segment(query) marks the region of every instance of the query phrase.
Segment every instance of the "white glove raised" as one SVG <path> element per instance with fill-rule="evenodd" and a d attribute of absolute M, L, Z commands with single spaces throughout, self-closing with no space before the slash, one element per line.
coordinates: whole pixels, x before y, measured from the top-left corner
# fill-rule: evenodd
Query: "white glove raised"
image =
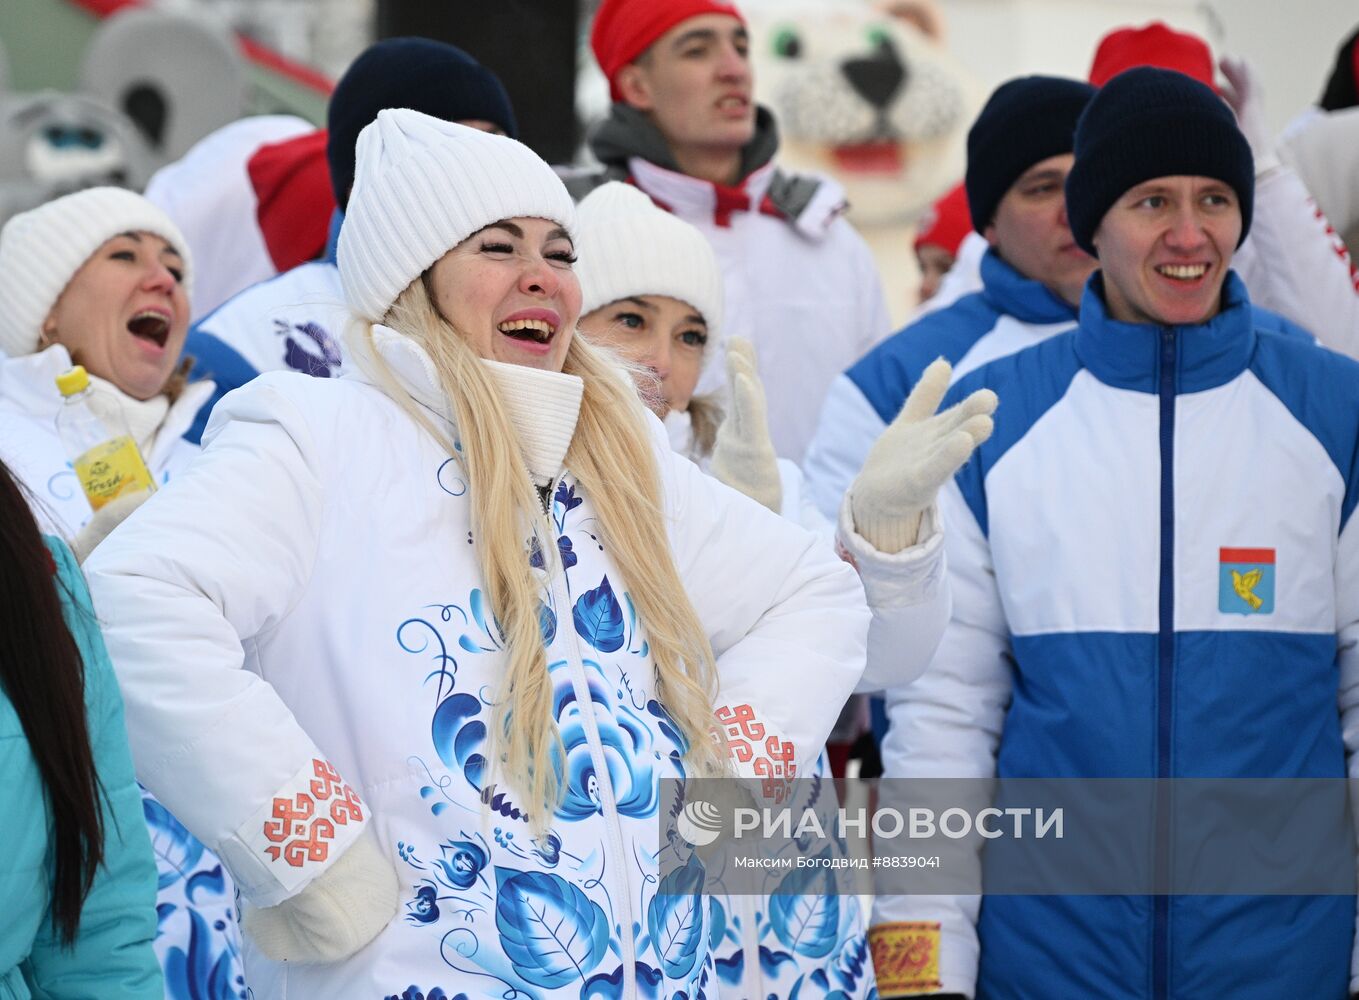
<path fill-rule="evenodd" d="M 965 462 L 975 448 L 992 434 L 992 416 L 999 400 L 990 389 L 979 389 L 943 413 L 935 412 L 948 389 L 953 369 L 942 357 L 928 365 L 897 416 L 875 443 L 850 489 L 849 502 L 855 530 L 881 553 L 894 554 L 916 543 L 923 514 L 934 502 L 939 489 Z"/>
<path fill-rule="evenodd" d="M 71 547 L 78 563 L 83 564 L 96 547 L 124 520 L 152 494 L 149 490 L 140 490 L 120 495 L 100 508 L 72 540 Z"/>
<path fill-rule="evenodd" d="M 1255 165 L 1255 173 L 1258 177 L 1280 164 L 1272 136 L 1265 119 L 1263 93 L 1255 72 L 1244 59 L 1223 57 L 1218 64 L 1227 82 L 1221 89 L 1224 98 L 1236 114 L 1239 126 L 1251 149 Z"/>
<path fill-rule="evenodd" d="M 365 831 L 331 866 L 296 895 L 275 906 L 266 908 L 244 907 L 241 924 L 265 956 L 273 960 L 306 963 L 336 962 L 351 956 L 375 938 L 396 915 L 399 901 L 399 882 L 394 867 L 375 842 L 370 832 Z"/>
<path fill-rule="evenodd" d="M 780 513 L 782 504 L 782 486 L 768 425 L 765 394 L 757 372 L 754 345 L 745 338 L 731 337 L 727 345 L 726 361 L 731 392 L 731 406 L 717 433 L 710 463 L 710 472 L 715 478 L 758 502 L 775 513 Z"/>

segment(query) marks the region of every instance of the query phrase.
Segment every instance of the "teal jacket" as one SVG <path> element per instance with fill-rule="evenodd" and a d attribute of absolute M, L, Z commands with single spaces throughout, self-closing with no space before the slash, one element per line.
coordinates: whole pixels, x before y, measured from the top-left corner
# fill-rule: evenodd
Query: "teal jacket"
<path fill-rule="evenodd" d="M 122 702 L 81 572 L 67 547 L 50 538 L 64 614 L 84 659 L 87 719 L 94 760 L 103 789 L 104 859 L 83 907 L 74 947 L 62 948 L 50 918 L 53 853 L 51 821 L 40 776 L 15 709 L 0 690 L 0 880 L 0 1000 L 163 1000 L 163 978 L 151 947 L 156 933 L 157 875 L 125 733 Z"/>

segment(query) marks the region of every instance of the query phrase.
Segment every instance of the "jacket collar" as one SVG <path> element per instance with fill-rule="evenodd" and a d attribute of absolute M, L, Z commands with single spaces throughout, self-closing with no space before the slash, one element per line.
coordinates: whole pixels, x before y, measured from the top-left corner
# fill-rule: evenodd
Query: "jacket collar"
<path fill-rule="evenodd" d="M 1168 327 L 1152 324 L 1125 323 L 1109 318 L 1105 301 L 1102 273 L 1097 271 L 1087 284 L 1080 309 L 1080 324 L 1074 338 L 1077 357 L 1100 381 L 1116 387 L 1155 393 L 1159 383 L 1163 334 L 1172 333 L 1175 343 L 1176 393 L 1200 392 L 1226 383 L 1247 369 L 1258 341 L 1252 318 L 1252 307 L 1244 284 L 1234 271 L 1229 271 L 1222 292 L 1222 307 L 1218 314 L 1204 324 Z"/>
<path fill-rule="evenodd" d="M 1041 283 L 1024 276 L 1001 258 L 993 248 L 987 250 L 982 259 L 980 268 L 984 297 L 1001 314 L 1012 316 L 1024 323 L 1035 324 L 1050 324 L 1064 322 L 1075 322 L 1078 310 Z"/>
<path fill-rule="evenodd" d="M 734 212 L 749 212 L 780 218 L 809 239 L 821 240 L 847 208 L 844 189 L 828 178 L 784 174 L 772 163 L 758 168 L 736 186 L 720 185 L 659 166 L 639 156 L 627 160 L 627 178 L 650 197 L 660 207 L 698 225 L 711 224 L 723 229 L 731 226 Z"/>
<path fill-rule="evenodd" d="M 41 351 L 0 361 L 0 400 L 44 422 L 54 421 L 65 402 L 55 384 L 56 376 L 72 367 L 71 357 L 63 345 L 55 344 Z M 174 444 L 191 426 L 198 411 L 209 400 L 215 389 L 214 383 L 206 380 L 190 383 L 170 406 L 157 434 L 151 454 L 146 456 L 148 463 L 155 466 Z"/>
<path fill-rule="evenodd" d="M 772 115 L 764 107 L 757 107 L 755 136 L 743 149 L 739 181 L 734 185 L 716 184 L 684 174 L 679 169 L 664 138 L 648 118 L 634 108 L 615 103 L 608 117 L 591 132 L 590 149 L 606 168 L 606 176 L 632 181 L 661 207 L 689 221 L 725 228 L 731 226 L 735 212 L 759 213 L 785 219 L 803 235 L 820 240 L 847 208 L 843 187 L 822 177 L 783 175 L 772 162 L 778 147 L 778 132 Z"/>
<path fill-rule="evenodd" d="M 41 419 L 53 419 L 62 408 L 63 399 L 55 384 L 56 376 L 72 367 L 72 361 L 65 347 L 58 343 L 38 352 L 6 358 L 0 364 L 0 397 L 9 405 Z"/>
<path fill-rule="evenodd" d="M 641 157 L 632 157 L 627 162 L 630 179 L 661 207 L 683 218 L 711 221 L 720 226 L 730 226 L 731 212 L 759 210 L 767 193 L 774 169 L 773 164 L 767 164 L 747 176 L 739 185 L 733 186 L 715 184 L 656 164 Z"/>
<path fill-rule="evenodd" d="M 453 406 L 442 392 L 434 364 L 425 351 L 409 338 L 386 326 L 373 323 L 371 341 L 362 335 L 363 324 L 350 324 L 346 331 L 346 355 L 353 357 L 355 365 L 345 376 L 383 389 L 388 379 L 383 378 L 381 368 L 374 363 L 373 354 L 412 399 L 451 426 L 455 422 Z"/>

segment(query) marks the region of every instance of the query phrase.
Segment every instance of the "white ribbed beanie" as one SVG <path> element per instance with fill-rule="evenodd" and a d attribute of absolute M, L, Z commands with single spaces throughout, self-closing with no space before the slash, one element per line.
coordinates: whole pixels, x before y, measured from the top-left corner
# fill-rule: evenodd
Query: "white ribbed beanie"
<path fill-rule="evenodd" d="M 192 264 L 186 240 L 171 219 L 159 208 L 140 195 L 126 189 L 111 187 L 94 187 L 72 193 L 10 218 L 0 231 L 0 351 L 13 358 L 33 353 L 39 347 L 42 324 L 72 277 L 103 243 L 123 232 L 149 232 L 169 242 L 183 258 L 185 291 L 191 295 Z"/>
<path fill-rule="evenodd" d="M 355 179 L 337 246 L 337 262 L 347 304 L 356 317 L 379 323 L 400 293 L 450 249 L 490 223 L 517 217 L 542 218 L 557 222 L 569 231 L 574 229 L 574 205 L 562 182 L 544 161 L 518 141 L 438 119 L 409 109 L 387 109 L 361 131 L 357 142 Z"/>
<path fill-rule="evenodd" d="M 612 181 L 593 190 L 578 206 L 577 269 L 583 296 L 582 315 L 622 298 L 655 295 L 673 297 L 699 310 L 708 325 L 710 336 L 706 359 L 721 355 L 715 348 L 722 321 L 723 291 L 721 272 L 709 242 L 697 228 L 655 205 L 647 195 L 632 185 Z"/>

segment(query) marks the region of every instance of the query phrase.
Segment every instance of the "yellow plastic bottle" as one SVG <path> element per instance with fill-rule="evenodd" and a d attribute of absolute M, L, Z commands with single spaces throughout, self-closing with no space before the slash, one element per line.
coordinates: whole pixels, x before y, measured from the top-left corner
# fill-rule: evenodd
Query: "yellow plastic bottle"
<path fill-rule="evenodd" d="M 92 509 L 96 511 L 122 494 L 137 491 L 155 491 L 154 480 L 120 412 L 105 409 L 102 416 L 94 411 L 88 373 L 78 365 L 56 377 L 57 387 L 65 399 L 65 404 L 57 417 L 57 429 Z"/>

